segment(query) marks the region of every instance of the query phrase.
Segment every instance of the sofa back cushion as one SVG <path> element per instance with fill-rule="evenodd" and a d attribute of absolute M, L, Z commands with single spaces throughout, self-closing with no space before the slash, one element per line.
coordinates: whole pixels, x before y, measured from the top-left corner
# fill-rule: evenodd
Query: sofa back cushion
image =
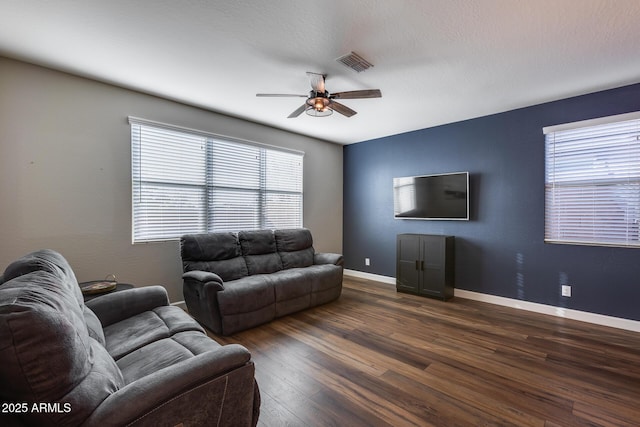
<path fill-rule="evenodd" d="M 45 271 L 62 275 L 63 279 L 59 285 L 67 288 L 73 294 L 78 303 L 82 305 L 84 300 L 75 275 L 67 260 L 63 256 L 57 252 L 49 249 L 42 249 L 27 254 L 16 260 L 6 267 L 4 274 L 4 280 L 7 281 L 34 271 Z"/>
<path fill-rule="evenodd" d="M 282 262 L 278 253 L 273 230 L 256 230 L 254 231 L 242 231 L 238 233 L 238 237 L 243 255 L 250 275 L 272 273 L 283 269 Z"/>
<path fill-rule="evenodd" d="M 235 280 L 249 275 L 246 263 L 242 255 L 238 237 L 235 233 L 228 232 L 224 233 L 214 233 L 185 235 L 180 238 L 180 249 L 184 272 L 195 270 L 214 272 L 225 281 Z"/>
<path fill-rule="evenodd" d="M 121 372 L 103 346 L 90 336 L 84 318 L 84 306 L 78 303 L 75 292 L 77 285 L 71 282 L 68 273 L 48 267 L 43 270 L 33 271 L 8 280 L 0 286 L 0 384 L 0 395 L 4 401 L 35 403 L 41 402 L 60 403 L 61 412 L 43 414 L 35 413 L 28 414 L 28 423 L 42 425 L 76 425 L 81 423 L 104 399 L 124 385 Z"/>
<path fill-rule="evenodd" d="M 81 309 L 90 336 L 97 340 L 101 345 L 105 345 L 105 339 L 101 323 L 95 314 L 88 308 L 84 304 L 84 300 L 74 272 L 68 262 L 62 255 L 55 251 L 48 249 L 42 249 L 28 254 L 11 263 L 6 269 L 4 273 L 4 280 L 6 281 L 36 271 L 44 271 L 60 275 L 61 279 L 60 286 L 65 287 L 74 297 Z"/>
<path fill-rule="evenodd" d="M 310 230 L 302 228 L 300 229 L 289 229 L 275 230 L 274 234 L 278 252 L 281 258 L 284 269 L 306 267 L 313 265 L 314 259 L 314 252 L 312 236 Z"/>

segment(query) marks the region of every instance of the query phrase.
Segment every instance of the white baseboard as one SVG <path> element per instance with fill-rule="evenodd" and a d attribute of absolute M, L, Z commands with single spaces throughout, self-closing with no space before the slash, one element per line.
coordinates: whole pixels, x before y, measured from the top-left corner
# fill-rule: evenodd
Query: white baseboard
<path fill-rule="evenodd" d="M 637 321 L 592 313 L 543 304 L 524 301 L 474 292 L 460 289 L 454 289 L 454 296 L 461 298 L 475 300 L 508 307 L 575 320 L 636 332 L 640 332 L 640 321 Z M 362 272 L 354 270 L 345 269 L 343 273 L 347 276 L 357 277 L 394 285 L 396 282 L 394 277 L 385 276 Z"/>
<path fill-rule="evenodd" d="M 344 275 L 365 279 L 371 280 L 384 283 L 396 285 L 396 281 L 395 277 L 383 276 L 370 273 L 363 272 L 355 270 L 345 269 L 344 271 Z"/>

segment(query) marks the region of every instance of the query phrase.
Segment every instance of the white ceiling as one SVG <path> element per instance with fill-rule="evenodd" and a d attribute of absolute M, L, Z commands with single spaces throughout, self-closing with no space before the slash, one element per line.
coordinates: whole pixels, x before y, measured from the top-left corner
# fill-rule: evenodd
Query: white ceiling
<path fill-rule="evenodd" d="M 338 143 L 347 144 L 504 111 L 609 88 L 640 82 L 640 0 L 414 0 L 334 0 L 310 1 L 288 0 L 241 0 L 217 1 L 195 0 L 0 0 L 0 55 L 19 59 L 191 104 L 211 110 Z M 341 101 L 359 113 L 349 119 L 336 113 L 324 119 L 303 115 L 291 120 L 286 116 L 302 104 L 304 98 L 255 98 L 256 93 L 307 93 L 310 88 L 305 71 L 326 73 L 329 92 L 380 88 L 383 98 Z M 375 65 L 360 74 L 335 61 L 340 56 L 354 51 Z"/>

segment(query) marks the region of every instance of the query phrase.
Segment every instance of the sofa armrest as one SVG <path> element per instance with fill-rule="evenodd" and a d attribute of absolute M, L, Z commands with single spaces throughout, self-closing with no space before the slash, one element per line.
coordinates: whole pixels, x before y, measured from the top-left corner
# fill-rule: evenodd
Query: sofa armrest
<path fill-rule="evenodd" d="M 224 282 L 220 276 L 215 273 L 211 272 L 196 270 L 191 271 L 187 272 L 182 275 L 183 280 L 187 281 L 191 279 L 198 282 L 207 283 L 211 282 L 216 283 L 220 285 L 218 290 L 224 290 Z"/>
<path fill-rule="evenodd" d="M 211 330 L 218 334 L 222 332 L 221 320 L 221 316 L 218 304 L 218 293 L 225 290 L 223 280 L 215 273 L 195 270 L 183 273 L 183 290 L 184 300 L 187 306 L 189 313 L 199 322 Z"/>
<path fill-rule="evenodd" d="M 255 369 L 250 354 L 246 348 L 237 344 L 229 344 L 212 351 L 203 353 L 153 373 L 129 384 L 111 395 L 101 403 L 85 422 L 86 426 L 159 425 L 210 425 L 231 426 L 254 425 L 255 410 L 254 405 L 259 399 L 254 377 Z"/>
<path fill-rule="evenodd" d="M 314 264 L 333 264 L 343 266 L 343 255 L 335 253 L 314 253 Z"/>
<path fill-rule="evenodd" d="M 99 319 L 103 327 L 110 325 L 117 322 L 144 312 L 149 311 L 157 307 L 169 305 L 168 295 L 164 287 L 156 285 L 125 290 L 104 295 L 86 302 L 85 305 L 93 311 Z"/>

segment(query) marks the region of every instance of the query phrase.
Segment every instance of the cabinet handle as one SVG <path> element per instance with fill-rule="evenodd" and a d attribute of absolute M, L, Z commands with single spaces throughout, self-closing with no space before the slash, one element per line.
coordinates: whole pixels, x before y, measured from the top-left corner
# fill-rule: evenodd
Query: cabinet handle
<path fill-rule="evenodd" d="M 423 271 L 424 271 L 424 260 L 421 260 L 420 265 L 421 263 L 421 267 L 420 270 Z"/>
<path fill-rule="evenodd" d="M 420 269 L 419 264 L 419 260 L 415 260 L 415 269 L 418 270 Z"/>

